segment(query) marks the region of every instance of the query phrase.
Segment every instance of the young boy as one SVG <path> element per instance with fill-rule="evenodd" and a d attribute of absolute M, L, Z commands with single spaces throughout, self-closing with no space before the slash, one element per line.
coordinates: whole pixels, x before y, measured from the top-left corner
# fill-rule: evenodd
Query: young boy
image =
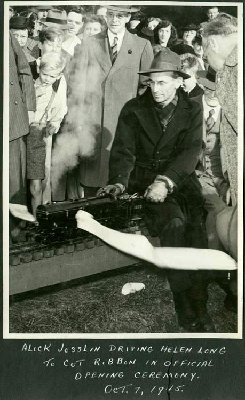
<path fill-rule="evenodd" d="M 62 72 L 65 66 L 65 62 L 60 53 L 50 52 L 43 55 L 40 62 L 40 71 L 39 78 L 35 81 L 36 97 L 36 103 L 37 103 L 34 121 L 30 126 L 30 132 L 27 138 L 27 177 L 30 181 L 31 202 L 33 215 L 36 216 L 36 210 L 37 206 L 51 201 L 51 190 L 50 177 L 51 161 L 52 135 L 58 132 L 62 121 L 67 111 L 67 102 L 66 97 L 67 88 L 66 81 Z"/>

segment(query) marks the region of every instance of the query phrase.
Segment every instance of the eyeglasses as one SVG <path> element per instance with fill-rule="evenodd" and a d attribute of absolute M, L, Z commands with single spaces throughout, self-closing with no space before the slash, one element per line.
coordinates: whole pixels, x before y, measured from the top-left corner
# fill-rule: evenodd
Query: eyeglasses
<path fill-rule="evenodd" d="M 121 20 L 126 17 L 127 17 L 127 14 L 119 13 L 115 13 L 108 11 L 107 12 L 107 17 L 111 18 L 115 18 L 114 17 L 120 20 Z"/>

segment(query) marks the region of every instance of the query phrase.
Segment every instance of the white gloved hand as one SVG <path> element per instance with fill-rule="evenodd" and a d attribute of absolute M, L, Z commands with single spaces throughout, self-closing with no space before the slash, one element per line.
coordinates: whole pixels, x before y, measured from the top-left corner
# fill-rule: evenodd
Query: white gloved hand
<path fill-rule="evenodd" d="M 164 182 L 155 182 L 152 184 L 147 188 L 145 193 L 144 196 L 146 199 L 147 200 L 151 202 L 164 202 L 164 201 L 168 194 L 168 190 Z"/>

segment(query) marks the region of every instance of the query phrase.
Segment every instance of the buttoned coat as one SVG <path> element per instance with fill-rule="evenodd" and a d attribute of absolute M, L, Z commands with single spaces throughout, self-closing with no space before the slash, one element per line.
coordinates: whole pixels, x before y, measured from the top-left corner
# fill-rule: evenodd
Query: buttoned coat
<path fill-rule="evenodd" d="M 178 94 L 178 102 L 173 115 L 164 133 L 154 106 L 154 102 L 149 88 L 146 93 L 128 102 L 123 108 L 119 118 L 115 139 L 112 147 L 110 161 L 110 183 L 121 183 L 127 187 L 129 183 L 129 177 L 132 182 L 135 166 L 143 164 L 150 165 L 151 161 L 155 165 L 159 164 L 152 176 L 159 174 L 165 175 L 174 181 L 177 187 L 181 187 L 192 173 L 195 171 L 202 145 L 203 123 L 201 105 L 190 99 L 180 90 Z M 143 189 L 153 182 L 139 182 Z"/>
<path fill-rule="evenodd" d="M 83 185 L 96 187 L 105 185 L 108 179 L 108 171 L 109 155 L 114 137 L 119 114 L 125 103 L 136 96 L 139 90 L 140 82 L 143 82 L 145 78 L 139 78 L 138 71 L 149 68 L 153 58 L 153 52 L 149 41 L 130 34 L 126 29 L 123 40 L 119 53 L 113 65 L 111 59 L 107 32 L 102 32 L 96 35 L 83 40 L 82 44 L 79 48 L 79 53 L 75 54 L 74 61 L 70 76 L 70 92 L 68 100 L 68 112 L 67 121 L 71 126 L 78 117 L 77 110 L 79 110 L 80 115 L 86 123 L 88 132 L 94 131 L 96 136 L 96 143 L 92 157 L 81 161 L 80 172 L 80 180 Z M 79 106 L 74 109 L 74 103 Z"/>
<path fill-rule="evenodd" d="M 35 91 L 32 76 L 28 62 L 19 44 L 12 34 L 10 32 L 9 43 L 9 194 L 10 202 L 24 204 L 26 204 L 26 148 L 25 137 L 29 132 L 29 126 L 28 111 L 34 111 L 36 107 Z"/>
<path fill-rule="evenodd" d="M 128 102 L 122 110 L 119 119 L 114 142 L 111 151 L 109 173 L 109 184 L 120 183 L 124 185 L 129 193 L 138 193 L 143 195 L 147 187 L 152 184 L 158 174 L 164 175 L 174 182 L 175 188 L 172 194 L 168 194 L 167 199 L 162 203 L 146 203 L 146 213 L 148 221 L 148 228 L 161 236 L 161 232 L 164 226 L 174 218 L 184 218 L 184 223 L 190 226 L 186 232 L 188 237 L 186 244 L 196 247 L 205 247 L 205 234 L 203 230 L 203 198 L 201 192 L 201 186 L 195 174 L 195 170 L 202 147 L 203 121 L 202 113 L 200 104 L 188 98 L 182 90 L 178 90 L 178 99 L 177 106 L 164 132 L 158 117 L 150 89 L 144 94 Z M 179 246 L 183 245 L 182 242 L 177 242 Z"/>
<path fill-rule="evenodd" d="M 29 128 L 28 111 L 35 111 L 36 107 L 35 89 L 31 72 L 28 62 L 19 44 L 12 34 L 10 32 L 9 47 L 9 119 L 9 140 L 11 141 L 28 134 Z"/>
<path fill-rule="evenodd" d="M 198 102 L 189 99 L 183 91 L 179 89 L 178 96 L 178 102 L 173 115 L 164 133 L 155 109 L 153 99 L 149 88 L 146 93 L 128 102 L 124 107 L 120 115 L 114 142 L 112 147 L 110 159 L 110 170 L 109 183 L 121 183 L 131 191 L 144 192 L 147 187 L 152 183 L 158 174 L 164 175 L 171 179 L 176 185 L 175 196 L 182 193 L 186 195 L 190 203 L 201 202 L 200 186 L 194 173 L 202 147 L 203 121 L 201 106 Z"/>

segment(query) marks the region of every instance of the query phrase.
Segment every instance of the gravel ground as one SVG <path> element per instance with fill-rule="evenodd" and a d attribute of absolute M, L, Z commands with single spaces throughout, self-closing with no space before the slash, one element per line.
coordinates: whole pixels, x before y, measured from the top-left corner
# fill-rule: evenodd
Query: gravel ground
<path fill-rule="evenodd" d="M 12 300 L 10 306 L 10 332 L 21 333 L 168 333 L 181 332 L 177 321 L 171 292 L 163 271 L 153 269 L 146 265 L 139 265 L 81 280 L 75 284 L 49 288 L 23 296 L 15 296 Z M 237 315 L 225 309 L 224 304 L 225 293 L 217 284 L 210 284 L 209 289 L 209 301 L 208 305 L 209 313 L 213 320 L 218 333 L 233 333 L 237 331 Z M 128 282 L 144 282 L 145 290 L 125 296 L 121 293 L 122 286 Z"/>

